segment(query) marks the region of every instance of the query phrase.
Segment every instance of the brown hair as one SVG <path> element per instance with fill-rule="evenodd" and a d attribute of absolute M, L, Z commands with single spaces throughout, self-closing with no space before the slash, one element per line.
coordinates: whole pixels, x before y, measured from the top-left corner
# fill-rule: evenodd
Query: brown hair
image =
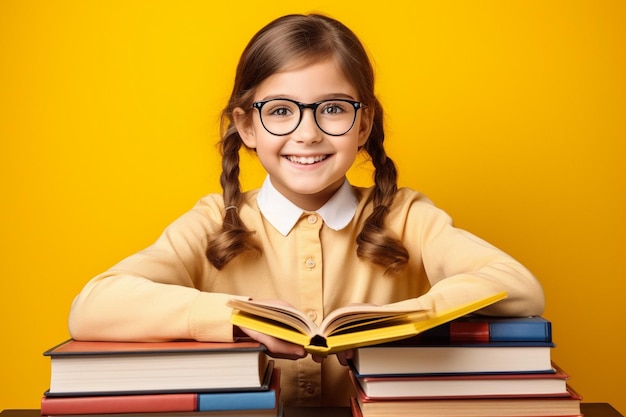
<path fill-rule="evenodd" d="M 357 239 L 357 256 L 385 268 L 386 273 L 394 273 L 402 269 L 408 261 L 408 252 L 398 240 L 385 234 L 384 221 L 397 190 L 397 171 L 393 162 L 386 154 L 384 149 L 383 108 L 374 93 L 374 72 L 366 51 L 354 33 L 340 22 L 322 15 L 313 14 L 309 15 L 287 15 L 273 21 L 259 31 L 251 40 L 243 52 L 238 65 L 231 97 L 221 116 L 222 134 L 220 149 L 222 156 L 222 173 L 220 178 L 226 210 L 221 232 L 209 237 L 207 257 L 216 268 L 220 269 L 245 250 L 260 250 L 253 237 L 253 232 L 249 231 L 240 219 L 237 209 L 243 199 L 239 177 L 239 152 L 243 143 L 235 126 L 233 112 L 235 108 L 251 109 L 255 88 L 268 77 L 296 61 L 305 64 L 331 57 L 335 59 L 357 91 L 361 101 L 374 111 L 373 127 L 364 148 L 370 158 L 375 169 L 374 178 L 375 185 L 372 197 L 373 211 L 366 220 Z"/>

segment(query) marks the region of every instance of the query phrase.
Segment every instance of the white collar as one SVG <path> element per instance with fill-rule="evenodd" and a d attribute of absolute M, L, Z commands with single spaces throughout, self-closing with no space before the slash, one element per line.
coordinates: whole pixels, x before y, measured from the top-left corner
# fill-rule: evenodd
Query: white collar
<path fill-rule="evenodd" d="M 298 207 L 279 192 L 273 185 L 270 180 L 269 176 L 267 176 L 257 196 L 257 202 L 262 214 L 282 235 L 286 236 L 295 225 L 301 216 L 306 211 Z M 322 218 L 328 227 L 334 230 L 340 230 L 347 226 L 355 215 L 358 204 L 358 200 L 347 178 L 342 185 L 337 191 L 317 212 Z"/>

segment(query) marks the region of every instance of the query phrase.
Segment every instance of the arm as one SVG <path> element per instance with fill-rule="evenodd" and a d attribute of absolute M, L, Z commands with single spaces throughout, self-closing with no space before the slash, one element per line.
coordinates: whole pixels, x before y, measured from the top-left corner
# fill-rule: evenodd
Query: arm
<path fill-rule="evenodd" d="M 540 283 L 524 266 L 507 254 L 481 239 L 461 229 L 455 228 L 449 215 L 427 202 L 422 200 L 409 202 L 404 208 L 406 212 L 406 221 L 403 233 L 403 241 L 411 255 L 411 262 L 421 262 L 432 288 L 421 297 L 406 302 L 418 303 L 421 307 L 440 309 L 505 290 L 509 294 L 506 299 L 482 310 L 482 314 L 510 316 L 540 315 L 544 309 L 544 295 Z"/>
<path fill-rule="evenodd" d="M 222 219 L 217 201 L 203 201 L 168 227 L 157 241 L 150 247 L 127 258 L 107 271 L 90 280 L 73 302 L 69 318 L 69 326 L 72 337 L 85 340 L 132 340 L 147 341 L 181 339 L 232 341 L 232 327 L 229 322 L 231 309 L 224 304 L 234 295 L 201 291 L 202 281 L 213 272 L 204 255 L 207 235 L 220 225 L 210 219 Z"/>

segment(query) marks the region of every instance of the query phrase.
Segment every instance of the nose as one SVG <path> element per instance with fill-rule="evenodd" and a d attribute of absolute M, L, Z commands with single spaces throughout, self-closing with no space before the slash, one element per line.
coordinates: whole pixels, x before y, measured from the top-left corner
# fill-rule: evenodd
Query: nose
<path fill-rule="evenodd" d="M 292 135 L 294 140 L 300 143 L 309 144 L 313 144 L 321 141 L 323 137 L 322 131 L 319 129 L 315 120 L 313 109 L 302 109 L 302 119 L 299 125 Z"/>

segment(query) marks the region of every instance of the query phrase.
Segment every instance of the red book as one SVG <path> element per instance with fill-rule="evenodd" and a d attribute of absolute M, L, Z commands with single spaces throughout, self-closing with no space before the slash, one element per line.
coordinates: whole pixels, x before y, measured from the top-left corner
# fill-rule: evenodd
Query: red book
<path fill-rule="evenodd" d="M 402 399 L 394 398 L 368 398 L 357 384 L 356 389 L 358 406 L 363 416 L 426 417 L 475 416 L 488 417 L 550 417 L 577 416 L 581 414 L 580 404 L 582 397 L 568 386 L 568 396 L 561 397 L 541 396 L 497 397 L 438 398 L 406 398 Z"/>
<path fill-rule="evenodd" d="M 264 346 L 256 342 L 218 343 L 187 341 L 161 342 L 86 342 L 70 340 L 45 352 L 51 358 L 51 384 L 46 396 L 82 396 L 201 392 L 217 390 L 266 390 L 269 381 L 268 362 Z"/>
<path fill-rule="evenodd" d="M 357 399 L 353 396 L 350 400 L 350 408 L 352 416 L 353 417 L 370 417 L 368 416 L 364 416 L 359 406 Z M 573 414 L 575 415 L 553 416 L 551 417 L 583 417 L 583 414 Z M 528 417 L 526 416 L 508 416 L 511 417 Z M 537 417 L 548 417 L 546 416 L 534 416 Z"/>
<path fill-rule="evenodd" d="M 280 368 L 274 368 L 271 377 L 271 382 L 267 391 L 235 391 L 203 393 L 183 393 L 161 394 L 130 395 L 94 396 L 62 397 L 43 397 L 41 401 L 41 415 L 56 416 L 64 415 L 69 416 L 110 414 L 149 413 L 173 413 L 196 412 L 194 415 L 201 415 L 197 412 L 207 412 L 202 414 L 212 415 L 208 412 L 215 411 L 266 410 L 274 410 L 279 406 L 280 384 Z"/>
<path fill-rule="evenodd" d="M 364 417 L 361 411 L 357 401 L 356 398 L 352 397 L 350 399 L 350 407 L 352 415 L 352 417 Z"/>
<path fill-rule="evenodd" d="M 368 398 L 427 398 L 440 397 L 455 398 L 485 396 L 496 397 L 513 397 L 522 395 L 529 396 L 568 396 L 567 383 L 569 376 L 555 364 L 553 364 L 554 372 L 548 373 L 518 373 L 496 374 L 465 374 L 439 375 L 361 376 L 350 370 L 350 375 L 354 384 L 359 386 Z"/>
<path fill-rule="evenodd" d="M 44 396 L 41 401 L 41 415 L 65 415 L 88 414 L 138 413 L 161 412 L 179 412 L 196 411 L 197 399 L 197 393 L 181 393 L 176 394 L 131 395 L 111 396 L 60 397 L 49 398 Z"/>

